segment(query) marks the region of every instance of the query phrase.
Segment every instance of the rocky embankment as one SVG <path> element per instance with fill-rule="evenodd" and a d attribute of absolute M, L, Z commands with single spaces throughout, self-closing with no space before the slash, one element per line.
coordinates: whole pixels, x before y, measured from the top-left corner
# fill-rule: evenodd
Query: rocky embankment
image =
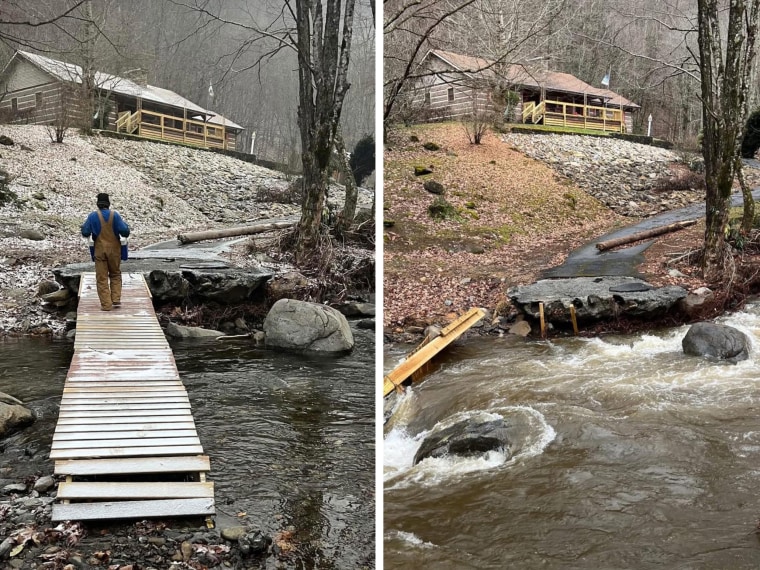
<path fill-rule="evenodd" d="M 690 176 L 689 172 L 701 170 L 703 164 L 696 156 L 613 138 L 552 134 L 535 135 L 510 133 L 503 135 L 503 140 L 528 156 L 547 163 L 560 174 L 567 177 L 580 187 L 618 213 L 626 216 L 645 217 L 687 205 L 704 199 L 704 190 L 696 186 L 699 176 Z"/>
<path fill-rule="evenodd" d="M 59 316 L 45 312 L 39 298 L 38 286 L 44 279 L 53 279 L 52 268 L 70 263 L 89 262 L 89 253 L 79 233 L 80 224 L 95 206 L 96 193 L 110 193 L 112 207 L 120 212 L 131 226 L 130 250 L 156 242 L 174 239 L 180 232 L 226 227 L 253 222 L 297 216 L 300 212 L 299 200 L 291 188 L 293 177 L 230 157 L 206 151 L 158 143 L 117 139 L 96 135 L 87 137 L 71 131 L 62 144 L 52 143 L 44 126 L 3 126 L 0 131 L 14 143 L 0 146 L 0 174 L 5 184 L 0 186 L 0 335 L 10 333 L 61 333 L 65 323 Z M 237 248 L 227 255 L 237 264 L 251 266 L 259 262 Z M 328 199 L 334 209 L 342 207 L 344 195 L 342 186 L 332 186 Z M 373 199 L 369 191 L 361 190 L 358 207 L 370 207 Z"/>

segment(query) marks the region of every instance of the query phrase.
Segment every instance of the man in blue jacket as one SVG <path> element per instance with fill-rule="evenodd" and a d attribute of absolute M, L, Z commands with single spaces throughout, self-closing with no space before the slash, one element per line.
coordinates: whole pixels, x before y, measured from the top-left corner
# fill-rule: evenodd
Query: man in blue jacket
<path fill-rule="evenodd" d="M 130 233 L 129 227 L 123 220 L 117 211 L 110 211 L 110 202 L 109 195 L 105 193 L 98 193 L 97 198 L 97 210 L 89 214 L 80 231 L 84 237 L 93 236 L 97 291 L 102 310 L 109 311 L 121 305 L 122 282 L 120 266 L 121 257 L 120 236 L 128 237 Z"/>

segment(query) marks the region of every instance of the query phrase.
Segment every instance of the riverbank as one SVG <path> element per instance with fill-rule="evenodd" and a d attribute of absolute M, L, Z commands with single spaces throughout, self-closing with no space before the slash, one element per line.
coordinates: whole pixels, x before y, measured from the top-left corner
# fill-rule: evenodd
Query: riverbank
<path fill-rule="evenodd" d="M 292 189 L 293 177 L 219 154 L 178 146 L 69 133 L 63 144 L 52 144 L 44 126 L 4 126 L 0 132 L 15 143 L 0 147 L 0 166 L 5 182 L 0 200 L 0 335 L 45 334 L 60 336 L 66 332 L 66 312 L 48 309 L 40 300 L 38 288 L 41 282 L 53 279 L 52 269 L 62 265 L 89 261 L 89 252 L 79 233 L 80 224 L 95 206 L 95 196 L 100 192 L 109 192 L 113 209 L 118 210 L 131 227 L 130 249 L 138 249 L 153 243 L 175 239 L 180 232 L 228 227 L 263 221 L 297 217 L 300 213 L 299 199 Z M 266 265 L 276 276 L 293 272 L 293 267 L 267 255 L 268 246 L 275 235 L 265 235 L 233 245 L 220 255 L 242 268 Z M 361 247 L 341 249 L 336 255 L 337 261 L 356 258 L 373 267 L 374 251 Z M 333 185 L 329 194 L 330 208 L 336 211 L 342 207 L 344 192 L 341 186 Z M 326 287 L 316 278 L 305 274 L 305 295 Z M 361 189 L 359 199 L 359 208 L 372 207 L 371 191 Z M 187 316 L 187 324 L 204 324 Z"/>
<path fill-rule="evenodd" d="M 428 324 L 444 324 L 473 305 L 488 309 L 488 318 L 481 330 L 497 334 L 507 332 L 516 317 L 507 297 L 508 288 L 537 281 L 543 271 L 561 264 L 569 252 L 599 236 L 634 223 L 653 214 L 701 201 L 704 193 L 699 186 L 699 161 L 694 156 L 621 140 L 565 135 L 488 134 L 481 145 L 470 145 L 461 124 L 416 125 L 393 133 L 385 153 L 384 324 L 387 339 L 418 342 L 420 333 Z M 657 238 L 638 270 L 653 286 L 679 285 L 690 291 L 706 285 L 687 258 L 675 263 L 677 256 L 699 248 L 704 232 L 703 222 L 691 228 Z M 443 215 L 431 216 L 430 206 L 443 198 L 449 206 Z M 752 186 L 759 181 L 757 170 L 745 169 Z M 427 167 L 428 174 L 415 176 L 415 167 Z M 442 195 L 431 181 L 440 182 Z"/>

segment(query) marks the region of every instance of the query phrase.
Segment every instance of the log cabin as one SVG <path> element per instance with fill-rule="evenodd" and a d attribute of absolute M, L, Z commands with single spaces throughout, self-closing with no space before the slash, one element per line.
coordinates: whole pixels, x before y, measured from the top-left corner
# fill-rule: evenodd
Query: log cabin
<path fill-rule="evenodd" d="M 149 85 L 145 82 L 95 71 L 93 75 L 95 98 L 95 107 L 92 119 L 94 127 L 121 132 L 142 137 L 208 148 L 238 150 L 238 135 L 244 130 L 241 126 L 215 112 L 205 109 L 171 90 Z M 0 122 L 15 124 L 51 124 L 65 120 L 71 126 L 83 124 L 86 105 L 82 104 L 84 93 L 82 86 L 83 71 L 80 66 L 24 51 L 17 51 L 0 74 Z"/>
<path fill-rule="evenodd" d="M 446 120 L 457 119 L 483 111 L 499 111 L 505 113 L 504 120 L 509 122 L 565 126 L 613 132 L 633 132 L 632 113 L 639 109 L 639 105 L 608 89 L 596 88 L 570 74 L 516 64 L 501 64 L 482 58 L 433 49 L 426 54 L 421 63 L 420 77 L 413 92 L 413 107 L 420 111 L 425 120 Z"/>

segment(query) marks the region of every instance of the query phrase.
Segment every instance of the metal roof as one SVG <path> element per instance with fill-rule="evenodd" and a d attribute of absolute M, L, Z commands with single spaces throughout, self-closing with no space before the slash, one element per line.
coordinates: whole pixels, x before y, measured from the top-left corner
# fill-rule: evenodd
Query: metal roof
<path fill-rule="evenodd" d="M 95 71 L 95 83 L 98 88 L 131 97 L 139 98 L 159 104 L 189 111 L 211 117 L 208 122 L 222 124 L 222 120 L 215 120 L 215 112 L 205 109 L 171 90 L 151 85 L 143 86 L 129 79 L 101 72 Z M 55 78 L 63 81 L 81 84 L 83 74 L 81 66 L 56 60 L 36 54 L 18 50 L 17 54 Z M 224 124 L 232 128 L 243 130 L 241 126 L 228 119 L 224 119 Z"/>
<path fill-rule="evenodd" d="M 519 64 L 504 65 L 498 64 L 488 59 L 463 55 L 441 50 L 430 50 L 425 58 L 432 54 L 450 65 L 456 70 L 472 76 L 477 75 L 487 79 L 503 79 L 511 84 L 532 88 L 598 97 L 610 105 L 634 108 L 641 108 L 637 104 L 608 89 L 602 89 L 596 88 L 568 73 L 547 70 Z"/>

